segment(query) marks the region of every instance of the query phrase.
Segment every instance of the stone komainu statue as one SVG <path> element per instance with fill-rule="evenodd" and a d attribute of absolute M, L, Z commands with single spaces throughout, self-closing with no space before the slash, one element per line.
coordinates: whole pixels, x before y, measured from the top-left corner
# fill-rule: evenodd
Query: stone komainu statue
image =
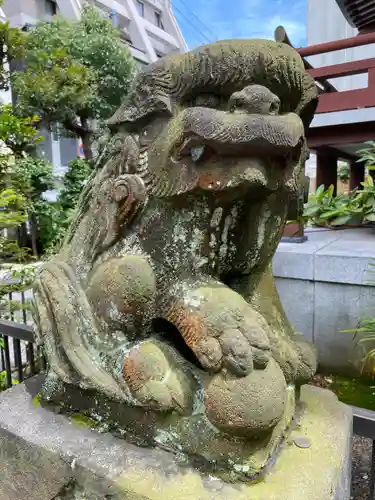
<path fill-rule="evenodd" d="M 280 305 L 271 270 L 271 260 L 277 248 L 290 206 L 301 198 L 307 152 L 305 134 L 317 105 L 317 91 L 313 80 L 305 71 L 300 55 L 288 46 L 265 40 L 233 40 L 214 43 L 185 54 L 173 55 L 155 62 L 138 75 L 130 96 L 109 122 L 111 135 L 81 196 L 75 218 L 59 253 L 42 267 L 35 283 L 35 314 L 38 332 L 48 360 L 49 372 L 41 395 L 44 400 L 56 398 L 57 387 L 95 394 L 118 404 L 125 416 L 135 410 L 149 417 L 146 427 L 153 441 L 191 456 L 202 457 L 234 478 L 247 479 L 260 471 L 286 432 L 295 411 L 295 389 L 312 377 L 317 366 L 314 348 L 294 333 Z"/>

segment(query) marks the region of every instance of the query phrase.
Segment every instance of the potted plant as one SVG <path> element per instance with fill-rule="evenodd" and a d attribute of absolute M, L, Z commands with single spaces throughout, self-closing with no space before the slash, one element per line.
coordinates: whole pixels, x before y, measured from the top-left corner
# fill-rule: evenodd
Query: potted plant
<path fill-rule="evenodd" d="M 366 225 L 372 225 L 375 221 L 375 188 L 373 178 L 369 175 L 365 182 L 360 183 L 364 189 L 356 189 L 347 194 L 341 194 L 334 196 L 334 188 L 332 184 L 326 191 L 323 186 L 319 186 L 316 192 L 311 194 L 308 202 L 305 206 L 303 216 L 305 223 L 309 222 L 316 226 L 328 227 L 332 229 L 346 227 L 358 227 Z"/>
<path fill-rule="evenodd" d="M 348 164 L 340 162 L 338 166 L 338 177 L 341 182 L 345 184 L 348 182 L 350 175 L 350 169 Z"/>

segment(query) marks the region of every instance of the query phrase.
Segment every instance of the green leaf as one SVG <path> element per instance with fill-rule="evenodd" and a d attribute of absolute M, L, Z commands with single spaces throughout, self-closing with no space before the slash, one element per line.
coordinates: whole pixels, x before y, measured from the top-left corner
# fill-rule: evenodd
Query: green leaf
<path fill-rule="evenodd" d="M 375 197 L 373 196 L 369 196 L 367 200 L 365 202 L 364 206 L 367 207 L 373 207 L 373 206 L 375 202 Z"/>
<path fill-rule="evenodd" d="M 334 186 L 332 185 L 331 184 L 327 190 L 326 189 L 325 195 L 328 199 L 330 202 L 333 196 L 334 190 Z"/>
<path fill-rule="evenodd" d="M 363 212 L 363 208 L 361 207 L 359 208 L 350 208 L 349 210 L 351 214 L 362 214 Z"/>
<path fill-rule="evenodd" d="M 375 222 L 375 213 L 371 213 L 367 215 L 366 215 L 364 219 L 366 221 L 368 221 Z"/>
<path fill-rule="evenodd" d="M 321 206 L 317 204 L 309 206 L 307 206 L 305 207 L 304 212 L 304 216 L 312 216 L 316 215 L 316 213 L 320 210 Z"/>
<path fill-rule="evenodd" d="M 351 219 L 351 215 L 342 215 L 330 221 L 330 225 L 335 226 L 339 226 L 347 224 L 350 220 Z"/>
<path fill-rule="evenodd" d="M 318 187 L 315 194 L 317 198 L 318 197 L 320 196 L 324 193 L 325 189 L 324 185 L 322 185 Z"/>
<path fill-rule="evenodd" d="M 339 210 L 334 210 L 323 212 L 321 212 L 320 217 L 323 219 L 329 219 L 333 217 L 336 217 L 340 215 L 343 215 L 344 210 L 342 209 L 337 209 Z"/>

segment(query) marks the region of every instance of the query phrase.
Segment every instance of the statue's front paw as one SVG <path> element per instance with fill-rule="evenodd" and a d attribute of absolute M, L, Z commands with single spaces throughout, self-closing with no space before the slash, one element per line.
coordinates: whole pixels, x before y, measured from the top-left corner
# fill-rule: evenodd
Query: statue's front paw
<path fill-rule="evenodd" d="M 207 287 L 196 290 L 189 300 L 195 304 L 200 303 L 198 307 L 185 310 L 185 317 L 182 322 L 183 336 L 186 342 L 193 351 L 201 364 L 206 370 L 219 372 L 223 367 L 237 376 L 247 376 L 254 368 L 264 369 L 267 365 L 271 356 L 270 342 L 267 333 L 268 325 L 262 316 L 258 313 L 235 292 L 224 286 Z"/>
<path fill-rule="evenodd" d="M 151 339 L 137 345 L 131 349 L 126 358 L 123 367 L 123 374 L 129 388 L 137 402 L 146 408 L 160 412 L 169 412 L 174 411 L 180 414 L 187 414 L 191 412 L 196 389 L 196 382 L 183 362 L 173 348 L 156 340 Z"/>
<path fill-rule="evenodd" d="M 251 372 L 254 368 L 262 369 L 266 367 L 270 358 L 270 346 L 268 340 L 260 326 L 248 320 L 242 319 L 236 321 L 236 327 L 233 326 L 226 328 L 224 323 L 221 332 L 211 332 L 211 336 L 203 339 L 199 342 L 194 351 L 203 367 L 209 370 L 218 371 L 224 367 L 237 376 L 245 376 Z M 256 329 L 256 335 L 253 334 Z"/>
<path fill-rule="evenodd" d="M 317 354 L 315 346 L 299 335 L 292 337 L 288 336 L 282 337 L 274 337 L 274 341 L 272 346 L 273 356 L 281 368 L 288 383 L 292 383 L 299 386 L 311 380 L 315 373 L 317 368 Z"/>

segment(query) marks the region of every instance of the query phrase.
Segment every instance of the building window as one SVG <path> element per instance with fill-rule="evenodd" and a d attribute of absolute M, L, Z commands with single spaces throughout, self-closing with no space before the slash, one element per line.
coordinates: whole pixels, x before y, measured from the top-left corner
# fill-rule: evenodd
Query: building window
<path fill-rule="evenodd" d="M 121 30 L 120 33 L 120 38 L 122 42 L 126 43 L 131 46 L 133 46 L 132 40 L 130 36 L 125 30 Z"/>
<path fill-rule="evenodd" d="M 115 27 L 118 27 L 119 24 L 118 19 L 117 11 L 114 9 L 112 9 L 109 15 L 109 19 L 110 18 L 112 22 Z"/>
<path fill-rule="evenodd" d="M 137 0 L 137 6 L 138 14 L 142 17 L 144 17 L 144 3 L 139 0 Z"/>
<path fill-rule="evenodd" d="M 51 18 L 53 16 L 57 14 L 57 6 L 54 0 L 45 0 L 45 11 L 47 18 Z"/>
<path fill-rule="evenodd" d="M 163 26 L 161 13 L 157 12 L 155 12 L 155 25 L 164 30 L 164 26 Z"/>
<path fill-rule="evenodd" d="M 52 140 L 56 142 L 59 141 L 59 126 L 58 122 L 53 122 L 51 128 L 52 136 Z"/>

